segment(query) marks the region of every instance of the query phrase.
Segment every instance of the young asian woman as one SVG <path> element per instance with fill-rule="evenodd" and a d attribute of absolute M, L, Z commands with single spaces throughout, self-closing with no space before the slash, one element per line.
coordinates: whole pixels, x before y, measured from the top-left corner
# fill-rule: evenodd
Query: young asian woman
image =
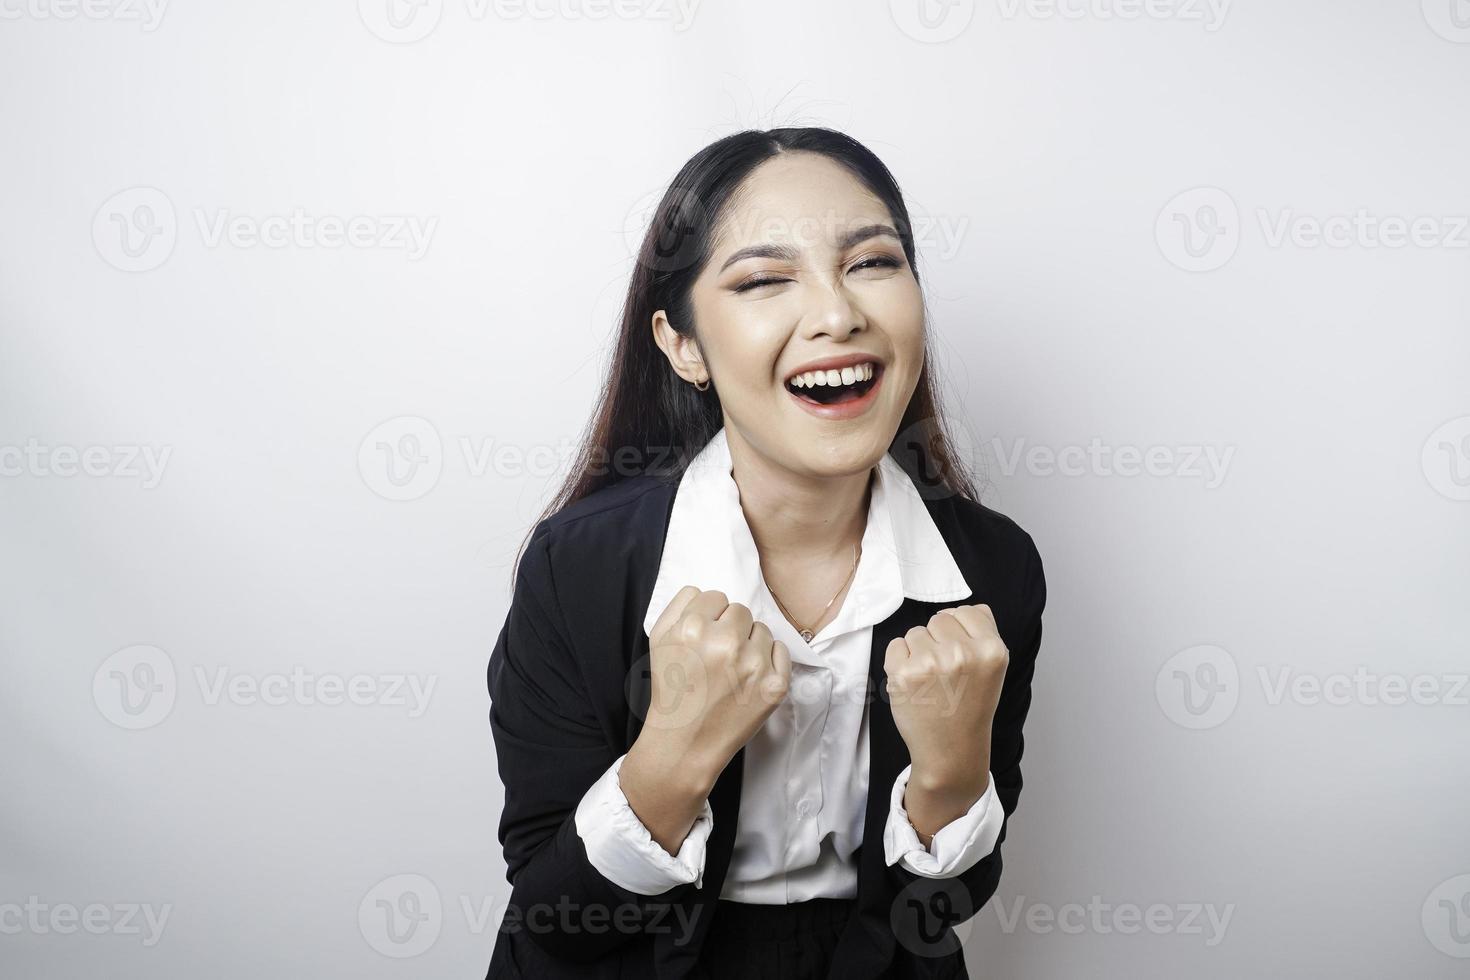
<path fill-rule="evenodd" d="M 1046 591 L 1034 540 L 1011 519 L 979 503 L 940 420 L 908 212 L 893 177 L 872 152 L 842 133 L 811 128 L 742 132 L 705 147 L 680 170 L 656 210 L 636 262 L 609 377 L 571 477 L 534 527 L 518 564 L 511 606 L 489 661 L 490 721 L 506 798 L 499 829 L 513 892 L 491 956 L 489 978 L 967 977 L 954 929 L 995 894 L 1006 830 L 1022 786 L 1020 762 Z"/>

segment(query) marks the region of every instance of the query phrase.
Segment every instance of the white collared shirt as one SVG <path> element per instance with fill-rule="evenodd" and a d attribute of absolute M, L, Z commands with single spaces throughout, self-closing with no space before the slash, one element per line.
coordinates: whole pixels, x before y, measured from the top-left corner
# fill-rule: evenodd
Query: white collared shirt
<path fill-rule="evenodd" d="M 647 634 L 676 593 L 686 585 L 723 592 L 731 602 L 743 603 L 791 652 L 792 674 L 788 695 L 746 745 L 734 849 L 719 897 L 756 904 L 788 904 L 818 897 L 851 898 L 857 894 L 856 851 L 863 842 L 869 766 L 869 723 L 865 700 L 873 628 L 897 610 L 905 597 L 932 602 L 955 601 L 972 594 L 911 479 L 886 453 L 876 468 L 858 567 L 837 615 L 807 643 L 779 610 L 765 584 L 756 547 L 740 504 L 724 428 L 690 462 L 677 489 L 659 572 L 644 619 Z M 625 755 L 619 757 L 581 799 L 574 819 L 592 865 L 613 883 L 641 895 L 655 895 L 689 881 L 702 888 L 706 845 L 714 823 L 708 799 L 676 856 L 656 843 L 629 805 L 617 779 Z M 922 846 L 902 804 L 911 764 L 894 781 L 883 839 L 886 863 L 932 879 L 958 875 L 992 852 L 1005 817 L 991 778 L 987 790 L 965 814 L 937 831 L 928 850 Z"/>

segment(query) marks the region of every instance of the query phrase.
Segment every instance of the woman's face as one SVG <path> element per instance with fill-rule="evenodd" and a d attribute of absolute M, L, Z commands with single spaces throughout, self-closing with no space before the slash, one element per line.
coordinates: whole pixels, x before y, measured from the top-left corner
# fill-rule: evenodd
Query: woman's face
<path fill-rule="evenodd" d="M 921 292 L 885 205 L 842 166 L 820 154 L 796 151 L 775 156 L 754 169 L 732 198 L 714 235 L 710 258 L 691 290 L 698 343 L 676 344 L 671 331 L 661 331 L 671 360 L 687 380 L 709 376 L 718 390 L 730 441 L 741 440 L 781 467 L 809 476 L 835 476 L 860 472 L 876 464 L 893 440 L 922 368 L 924 340 Z M 835 359 L 840 363 L 821 380 L 839 382 L 812 386 L 812 371 Z M 856 360 L 864 366 L 840 368 Z"/>

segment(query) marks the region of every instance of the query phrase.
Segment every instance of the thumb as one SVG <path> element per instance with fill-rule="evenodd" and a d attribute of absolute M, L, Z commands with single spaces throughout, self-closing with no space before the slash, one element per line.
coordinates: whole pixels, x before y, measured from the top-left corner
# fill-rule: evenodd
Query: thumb
<path fill-rule="evenodd" d="M 663 635 L 668 630 L 678 621 L 689 604 L 701 591 L 693 585 L 686 585 L 675 594 L 655 622 L 650 632 L 650 644 L 656 644 Z"/>

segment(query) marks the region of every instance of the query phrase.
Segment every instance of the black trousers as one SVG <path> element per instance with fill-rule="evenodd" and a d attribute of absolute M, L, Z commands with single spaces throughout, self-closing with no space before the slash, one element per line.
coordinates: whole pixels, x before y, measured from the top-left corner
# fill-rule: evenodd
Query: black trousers
<path fill-rule="evenodd" d="M 767 905 L 718 900 L 698 961 L 709 980 L 826 980 L 833 950 L 854 907 L 854 899 L 818 898 L 796 903 Z"/>

